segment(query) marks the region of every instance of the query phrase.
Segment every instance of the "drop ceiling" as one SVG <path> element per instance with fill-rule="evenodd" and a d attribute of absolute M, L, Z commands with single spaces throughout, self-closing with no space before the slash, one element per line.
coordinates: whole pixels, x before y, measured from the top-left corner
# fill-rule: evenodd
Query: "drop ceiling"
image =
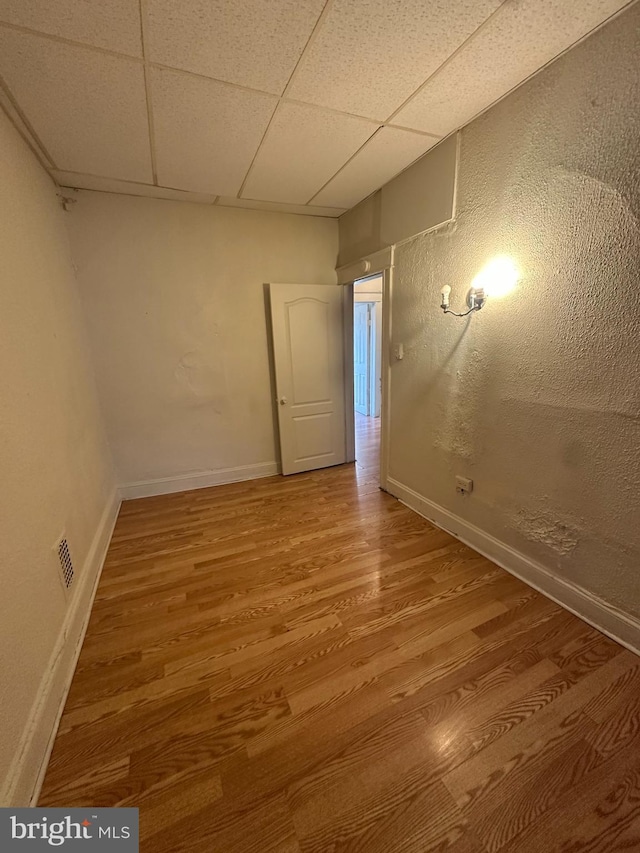
<path fill-rule="evenodd" d="M 327 216 L 339 216 L 411 164 L 451 132 L 459 128 L 630 3 L 626 0 L 327 0 L 55 0 L 0 0 L 0 102 L 61 186 Z"/>

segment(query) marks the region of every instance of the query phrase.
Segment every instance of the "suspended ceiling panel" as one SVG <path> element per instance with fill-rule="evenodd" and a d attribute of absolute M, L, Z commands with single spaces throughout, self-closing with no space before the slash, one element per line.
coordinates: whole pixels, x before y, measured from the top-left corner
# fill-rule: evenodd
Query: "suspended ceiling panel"
<path fill-rule="evenodd" d="M 301 55 L 312 30 L 324 6 L 324 0 L 202 0 L 147 0 L 147 23 L 145 33 L 148 40 L 150 59 L 159 63 L 276 94 L 282 93 Z"/>
<path fill-rule="evenodd" d="M 562 0 L 529 0 L 529 2 L 506 2 L 488 24 L 456 54 L 394 118 L 397 123 L 444 135 L 466 123 L 487 106 L 500 98 L 590 31 L 601 21 L 625 5 L 617 0 L 580 0 L 579 9 L 575 3 Z"/>
<path fill-rule="evenodd" d="M 143 68 L 141 64 L 132 60 L 14 30 L 0 28 L 0 71 L 21 108 L 55 164 L 64 170 L 153 183 Z"/>
<path fill-rule="evenodd" d="M 438 142 L 438 138 L 419 134 L 391 127 L 382 127 L 354 156 L 332 180 L 313 199 L 314 204 L 332 205 L 350 208 L 379 187 L 381 182 L 385 183 L 408 166 Z"/>
<path fill-rule="evenodd" d="M 79 187 L 111 187 L 114 191 L 153 196 L 297 211 L 302 205 L 310 214 L 335 216 L 384 184 L 445 135 L 460 127 L 629 4 L 626 0 L 338 0 L 43 0 L 0 0 L 0 102 L 57 180 Z"/>
<path fill-rule="evenodd" d="M 59 185 L 70 190 L 69 197 L 73 199 L 73 190 L 84 189 L 105 192 L 169 200 L 189 201 L 198 203 L 213 204 L 217 201 L 217 196 L 210 194 L 188 192 L 164 187 L 129 182 L 106 178 L 87 176 L 81 176 L 54 169 L 52 173 Z"/>
<path fill-rule="evenodd" d="M 138 0 L 48 0 L 3 0 L 0 4 L 0 18 L 8 23 L 79 42 L 135 56 L 142 56 L 141 27 Z"/>
<path fill-rule="evenodd" d="M 306 204 L 338 170 L 366 141 L 378 128 L 377 124 L 360 118 L 314 108 L 303 104 L 281 103 L 262 145 L 241 195 L 245 198 Z"/>
<path fill-rule="evenodd" d="M 289 96 L 308 102 L 384 121 L 401 104 L 447 59 L 499 5 L 502 0 L 437 0 L 428 3 L 423 0 L 368 0 L 364 2 L 349 0 L 334 0 L 316 38 L 305 53 L 288 92 Z"/>
<path fill-rule="evenodd" d="M 161 185 L 189 191 L 231 195 L 237 194 L 257 150 L 277 103 L 276 97 L 232 86 L 209 79 L 164 69 L 152 69 L 152 101 L 158 181 Z"/>

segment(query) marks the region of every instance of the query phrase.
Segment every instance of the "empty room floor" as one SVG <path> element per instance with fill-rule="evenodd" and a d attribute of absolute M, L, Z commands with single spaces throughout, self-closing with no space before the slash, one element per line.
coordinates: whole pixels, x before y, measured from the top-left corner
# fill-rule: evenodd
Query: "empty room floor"
<path fill-rule="evenodd" d="M 452 851 L 459 853 L 639 850 L 640 846 L 640 660 L 378 489 L 374 463 L 126 502 L 122 508 L 40 799 L 40 806 L 139 806 L 143 851 L 220 851 L 226 853 Z"/>

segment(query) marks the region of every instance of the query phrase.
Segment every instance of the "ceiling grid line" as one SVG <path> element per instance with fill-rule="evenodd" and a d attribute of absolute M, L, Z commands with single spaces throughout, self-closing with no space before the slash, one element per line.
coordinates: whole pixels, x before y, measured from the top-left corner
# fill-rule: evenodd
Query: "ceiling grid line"
<path fill-rule="evenodd" d="M 153 69 L 164 70 L 170 71 L 176 74 L 198 79 L 212 81 L 224 86 L 243 91 L 262 95 L 266 94 L 274 97 L 278 97 L 263 89 L 259 89 L 219 78 L 185 69 L 179 68 L 155 61 L 148 61 L 148 65 Z"/>
<path fill-rule="evenodd" d="M 361 153 L 371 144 L 375 145 L 376 137 L 380 137 L 384 132 L 385 128 L 389 128 L 393 130 L 404 130 L 394 125 L 383 125 L 378 130 L 370 139 L 365 142 L 357 152 L 350 158 L 343 165 L 311 198 L 307 203 L 310 205 L 332 182 L 337 177 L 342 173 L 347 171 L 351 163 L 357 161 L 357 155 Z M 416 155 L 413 160 L 404 164 L 400 168 L 385 176 L 384 184 L 394 179 L 408 169 L 427 152 L 421 152 Z M 431 150 L 443 141 L 445 137 L 440 137 L 425 133 L 422 136 L 431 137 L 435 143 L 426 150 Z M 360 195 L 355 204 L 363 201 L 379 189 L 380 187 L 377 186 L 372 188 L 364 195 Z M 415 135 L 413 131 L 408 131 Z"/>
<path fill-rule="evenodd" d="M 272 126 L 281 103 L 283 99 L 279 98 L 276 104 L 263 134 L 258 145 L 236 195 L 236 198 L 240 199 L 253 169 L 257 158 L 268 135 L 269 131 Z"/>
<path fill-rule="evenodd" d="M 240 199 L 256 162 L 258 156 L 268 135 L 269 131 L 272 126 L 281 103 L 303 58 L 322 22 L 333 0 L 326 0 L 326 1 L 309 37 L 282 92 L 266 127 L 263 135 L 256 150 L 239 189 L 235 197 Z"/>
<path fill-rule="evenodd" d="M 319 184 L 323 185 L 328 179 L 380 129 L 380 125 L 360 117 L 344 116 L 325 111 L 325 116 L 321 117 L 317 110 L 307 104 L 293 104 L 282 101 L 269 136 L 256 160 L 260 170 L 257 176 L 255 170 L 250 184 L 245 187 L 246 196 L 259 199 L 306 204 Z M 317 152 L 314 157 L 313 150 L 317 147 Z"/>
<path fill-rule="evenodd" d="M 145 95 L 146 101 L 150 154 L 153 182 L 154 186 L 158 186 L 157 158 L 155 144 L 153 113 L 153 106 L 149 65 L 147 59 L 145 37 L 146 11 L 146 0 L 139 0 L 140 28 L 140 35 L 144 74 Z"/>
<path fill-rule="evenodd" d="M 17 122 L 15 116 L 7 108 L 7 107 L 0 97 L 0 109 L 12 124 L 16 131 L 27 145 L 37 159 L 40 164 L 57 187 L 57 183 L 51 173 L 51 165 L 45 159 L 43 153 L 37 148 L 33 139 L 27 134 L 26 129 Z"/>
<path fill-rule="evenodd" d="M 72 170 L 64 170 L 56 170 L 72 175 L 82 175 L 95 178 L 105 178 L 105 176 L 100 174 L 88 172 L 79 172 Z M 127 179 L 112 179 L 118 181 L 118 182 L 135 185 L 151 187 L 151 185 L 142 181 L 138 181 Z M 167 186 L 169 185 L 157 184 L 158 188 L 173 189 L 180 191 L 183 191 L 178 188 Z"/>
<path fill-rule="evenodd" d="M 143 199 L 147 198 L 156 201 L 174 201 L 177 199 L 170 197 L 156 196 L 130 192 L 124 192 L 120 189 L 116 195 L 123 195 L 130 198 Z M 148 184 L 137 184 L 148 189 L 154 188 L 160 190 L 175 191 L 175 188 L 163 187 L 162 185 L 152 186 Z M 110 195 L 114 194 L 113 189 L 96 189 L 94 188 L 89 191 Z M 213 206 L 218 202 L 218 197 L 215 197 L 214 200 L 205 202 L 197 202 L 206 206 Z M 77 188 L 73 187 L 63 187 L 77 192 L 84 191 L 82 187 Z M 130 182 L 124 181 L 121 183 L 126 183 L 135 186 L 137 182 Z M 187 192 L 177 190 L 187 196 L 191 194 Z M 190 201 L 187 197 L 184 201 Z"/>
<path fill-rule="evenodd" d="M 77 39 L 66 38 L 53 33 L 49 33 L 18 25 L 5 21 L 0 21 L 0 28 L 11 30 L 69 46 L 81 47 L 99 53 L 142 63 L 143 61 L 141 57 L 126 52 L 118 51 L 81 41 Z"/>
<path fill-rule="evenodd" d="M 285 103 L 295 104 L 331 113 L 340 116 L 355 118 L 365 122 L 368 122 L 379 127 L 385 123 L 381 120 L 376 119 L 356 113 L 351 113 L 329 106 L 311 103 L 295 98 L 288 97 L 283 94 L 281 101 Z"/>
<path fill-rule="evenodd" d="M 471 110 L 466 109 L 456 121 L 441 129 L 444 139 L 474 121 L 526 83 L 623 13 L 640 0 L 583 0 L 582 17 L 570 13 L 564 22 L 559 15 L 554 22 L 559 32 L 567 28 L 568 20 L 579 27 L 579 35 L 575 33 L 571 36 L 572 40 L 567 39 L 568 33 L 562 33 L 563 39 L 548 54 L 544 61 L 537 60 L 526 72 L 522 69 L 505 89 L 501 84 L 499 93 L 487 100 L 487 92 L 483 91 L 482 105 Z M 442 88 L 440 80 L 451 65 L 480 39 L 485 37 L 486 24 L 491 23 L 499 34 L 501 21 L 510 11 L 519 16 L 530 10 L 528 6 L 519 4 L 517 0 L 504 0 L 492 15 L 431 75 L 411 97 L 393 113 L 391 117 L 402 114 L 407 107 L 410 113 L 413 104 L 435 79 Z M 551 26 L 542 45 L 549 47 L 557 35 Z M 513 32 L 509 47 L 518 36 L 530 28 L 520 23 L 519 29 Z M 535 3 L 543 10 L 553 4 L 542 0 L 530 0 L 531 6 Z M 528 46 L 535 50 L 541 44 L 528 34 Z M 561 9 L 567 8 L 560 1 L 557 6 Z M 523 48 L 523 44 L 516 46 L 516 53 Z M 589 29 L 583 28 L 591 17 Z M 601 14 L 596 13 L 601 7 Z M 545 16 L 540 15 L 541 22 Z"/>
<path fill-rule="evenodd" d="M 628 0 L 625 4 L 610 15 L 602 20 L 574 41 L 552 56 L 548 60 L 514 84 L 493 100 L 487 103 L 475 112 L 466 116 L 463 122 L 457 125 L 440 137 L 441 142 L 447 139 L 486 113 L 494 107 L 570 51 L 581 44 L 636 3 L 640 4 L 640 0 Z M 453 53 L 447 60 L 402 106 L 391 115 L 396 114 L 411 102 L 414 96 L 419 95 L 420 91 L 448 65 L 450 60 L 456 59 Z M 502 9 L 517 0 L 503 0 L 496 13 Z M 393 123 L 387 126 L 398 126 Z M 473 34 L 475 36 L 478 31 Z"/>
<path fill-rule="evenodd" d="M 141 34 L 143 49 L 143 56 L 139 57 L 129 53 L 111 50 L 102 47 L 17 25 L 4 21 L 0 21 L 0 27 L 6 28 L 70 46 L 77 47 L 103 54 L 123 58 L 144 65 L 145 67 L 171 71 L 175 73 L 214 81 L 222 85 L 260 94 L 272 94 L 265 90 L 252 87 L 204 74 L 176 67 L 163 63 L 150 60 L 144 56 L 144 25 L 142 21 L 144 0 L 139 0 L 140 4 L 141 26 Z M 377 125 L 387 125 L 423 135 L 441 137 L 437 135 L 418 129 L 392 123 L 390 119 L 377 119 L 358 113 L 352 113 L 329 106 L 310 103 L 296 98 L 288 97 L 286 92 L 291 84 L 293 77 L 303 58 L 305 52 L 311 43 L 311 36 L 290 78 L 280 100 L 289 103 L 299 104 L 345 116 L 351 116 L 363 119 Z M 320 20 L 333 0 L 328 0 L 313 32 L 312 37 L 317 31 Z M 407 100 L 413 97 L 414 92 Z"/>
<path fill-rule="evenodd" d="M 45 146 L 29 120 L 20 107 L 9 86 L 6 82 L 2 74 L 0 74 L 0 88 L 18 117 L 28 132 L 33 137 L 31 147 L 40 149 L 40 156 L 44 156 L 49 164 L 47 168 L 57 168 L 54 160 Z M 12 122 L 18 131 L 22 134 L 21 130 L 12 119 Z"/>
<path fill-rule="evenodd" d="M 300 67 L 302 62 L 319 33 L 334 1 L 335 0 L 326 0 L 322 10 L 291 73 L 287 82 L 282 92 L 281 97 L 285 97 L 291 86 Z"/>
<path fill-rule="evenodd" d="M 108 0 L 57 0 L 55 7 L 42 0 L 2 0 L 0 35 L 0 105 L 53 178 L 61 185 L 87 189 L 189 199 L 203 203 L 338 216 L 411 166 L 430 149 L 484 112 L 638 0 L 585 0 L 575 8 L 564 0 L 454 0 L 425 5 L 423 0 L 242 0 Z"/>
<path fill-rule="evenodd" d="M 439 141 L 445 138 L 441 135 L 413 128 L 409 126 L 394 123 L 392 122 L 386 121 L 381 123 L 385 127 L 393 128 L 399 130 L 403 130 L 413 134 L 429 137 Z"/>
<path fill-rule="evenodd" d="M 383 124 L 364 142 L 332 176 L 316 191 L 306 203 L 309 204 L 333 181 L 336 176 L 340 174 L 375 137 L 383 128 Z"/>
<path fill-rule="evenodd" d="M 413 93 L 388 116 L 387 121 L 391 122 L 395 116 L 397 116 L 405 106 L 411 102 L 414 97 L 424 90 L 428 83 L 435 77 L 464 49 L 470 44 L 473 40 L 506 5 L 512 3 L 514 0 L 503 0 L 501 4 L 449 55 L 414 91 Z"/>

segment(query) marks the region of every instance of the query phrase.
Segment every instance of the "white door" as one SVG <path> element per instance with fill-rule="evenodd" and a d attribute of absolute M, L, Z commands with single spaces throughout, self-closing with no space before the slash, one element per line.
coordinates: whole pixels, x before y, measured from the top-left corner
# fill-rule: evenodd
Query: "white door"
<path fill-rule="evenodd" d="M 382 363 L 382 301 L 373 303 L 369 303 L 371 307 L 370 314 L 370 383 L 369 414 L 377 419 L 381 415 Z"/>
<path fill-rule="evenodd" d="M 370 304 L 365 302 L 355 302 L 354 307 L 354 406 L 356 411 L 364 415 L 369 415 L 370 406 L 369 402 L 370 388 L 370 380 L 369 376 L 370 364 Z"/>
<path fill-rule="evenodd" d="M 337 286 L 270 284 L 270 296 L 274 357 L 277 391 L 282 473 L 291 474 L 344 463 L 346 458 L 345 391 L 344 378 L 343 295 L 341 288 Z"/>

